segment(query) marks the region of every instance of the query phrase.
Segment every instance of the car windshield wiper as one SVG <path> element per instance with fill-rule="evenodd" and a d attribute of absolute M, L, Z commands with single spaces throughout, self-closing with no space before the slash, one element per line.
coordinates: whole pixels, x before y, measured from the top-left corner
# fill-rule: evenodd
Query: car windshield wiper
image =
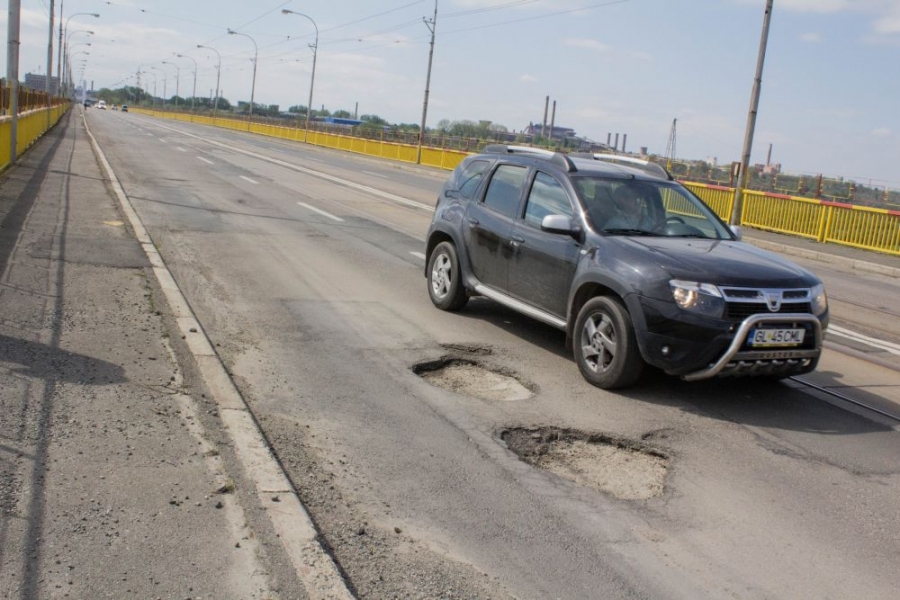
<path fill-rule="evenodd" d="M 655 232 L 642 229 L 628 228 L 611 228 L 609 229 L 601 229 L 602 233 L 613 235 L 627 235 L 646 236 L 659 237 L 661 234 Z"/>

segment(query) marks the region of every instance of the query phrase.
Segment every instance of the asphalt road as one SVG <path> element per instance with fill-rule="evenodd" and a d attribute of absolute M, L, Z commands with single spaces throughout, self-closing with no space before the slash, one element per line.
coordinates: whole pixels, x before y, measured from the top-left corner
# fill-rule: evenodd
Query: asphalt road
<path fill-rule="evenodd" d="M 900 526 L 897 430 L 884 421 L 845 411 L 792 387 L 742 380 L 685 383 L 660 374 L 621 394 L 596 390 L 581 380 L 559 332 L 477 298 L 459 315 L 436 311 L 427 297 L 420 253 L 435 194 L 446 174 L 229 132 L 126 114 L 88 110 L 88 122 L 148 232 L 284 466 L 353 589 L 360 596 L 575 598 L 598 597 L 843 597 L 894 598 L 899 585 Z M 542 427 L 591 433 L 630 449 L 624 461 L 643 467 L 649 455 L 663 458 L 664 489 L 631 501 L 592 488 L 591 479 L 563 477 L 523 461 L 511 449 L 509 430 Z M 812 265 L 833 291 L 834 322 L 895 341 L 896 280 Z M 414 372 L 415 365 L 450 355 L 489 372 L 515 377 L 532 393 L 528 398 L 478 397 L 437 387 Z M 571 446 L 572 455 L 592 456 L 584 444 Z M 615 470 L 602 476 L 620 482 L 627 475 Z M 634 487 L 652 489 L 640 476 Z"/>

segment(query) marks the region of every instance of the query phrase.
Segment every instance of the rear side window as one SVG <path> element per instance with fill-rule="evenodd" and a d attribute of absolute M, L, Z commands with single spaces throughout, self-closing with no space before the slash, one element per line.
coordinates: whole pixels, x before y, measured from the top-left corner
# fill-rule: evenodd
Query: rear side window
<path fill-rule="evenodd" d="M 539 228 L 544 217 L 550 215 L 562 215 L 570 217 L 574 215 L 567 193 L 561 184 L 554 177 L 542 172 L 538 172 L 532 185 L 525 211 L 524 221 Z"/>
<path fill-rule="evenodd" d="M 457 180 L 457 184 L 461 197 L 467 199 L 471 199 L 474 195 L 486 171 L 490 165 L 490 161 L 476 160 L 465 166 L 459 174 Z"/>
<path fill-rule="evenodd" d="M 511 218 L 515 217 L 528 168 L 514 165 L 501 165 L 496 170 L 489 184 L 484 200 L 485 205 L 502 214 Z"/>

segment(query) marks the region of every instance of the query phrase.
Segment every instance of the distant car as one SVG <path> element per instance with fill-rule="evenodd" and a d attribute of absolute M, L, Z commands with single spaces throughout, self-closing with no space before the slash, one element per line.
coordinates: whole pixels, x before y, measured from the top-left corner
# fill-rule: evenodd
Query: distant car
<path fill-rule="evenodd" d="M 106 102 L 104 100 L 100 100 L 97 104 L 97 108 L 101 110 L 106 110 L 107 108 Z"/>
<path fill-rule="evenodd" d="M 128 105 L 124 104 L 121 107 L 121 112 L 128 112 Z"/>
<path fill-rule="evenodd" d="M 112 105 L 112 109 L 113 111 L 117 111 L 119 110 L 118 105 L 114 104 Z"/>
<path fill-rule="evenodd" d="M 489 146 L 482 154 L 466 158 L 451 175 L 440 194 L 426 240 L 428 291 L 435 306 L 451 312 L 463 308 L 470 296 L 481 295 L 564 331 L 579 369 L 589 383 L 602 388 L 622 388 L 636 382 L 647 364 L 690 381 L 719 376 L 755 375 L 782 378 L 811 371 L 817 366 L 829 317 L 824 286 L 815 275 L 779 256 L 744 243 L 711 209 L 658 165 L 630 157 L 603 155 L 566 155 L 527 147 Z"/>

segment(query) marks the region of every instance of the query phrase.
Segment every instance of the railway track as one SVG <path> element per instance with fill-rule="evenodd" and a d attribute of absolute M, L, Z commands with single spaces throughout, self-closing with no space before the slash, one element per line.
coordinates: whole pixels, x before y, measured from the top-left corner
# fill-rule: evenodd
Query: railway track
<path fill-rule="evenodd" d="M 793 376 L 788 379 L 806 388 L 814 390 L 819 393 L 844 403 L 850 404 L 879 415 L 900 424 L 900 412 L 885 410 L 881 408 L 854 398 L 848 395 L 827 387 L 818 385 L 799 376 Z"/>

